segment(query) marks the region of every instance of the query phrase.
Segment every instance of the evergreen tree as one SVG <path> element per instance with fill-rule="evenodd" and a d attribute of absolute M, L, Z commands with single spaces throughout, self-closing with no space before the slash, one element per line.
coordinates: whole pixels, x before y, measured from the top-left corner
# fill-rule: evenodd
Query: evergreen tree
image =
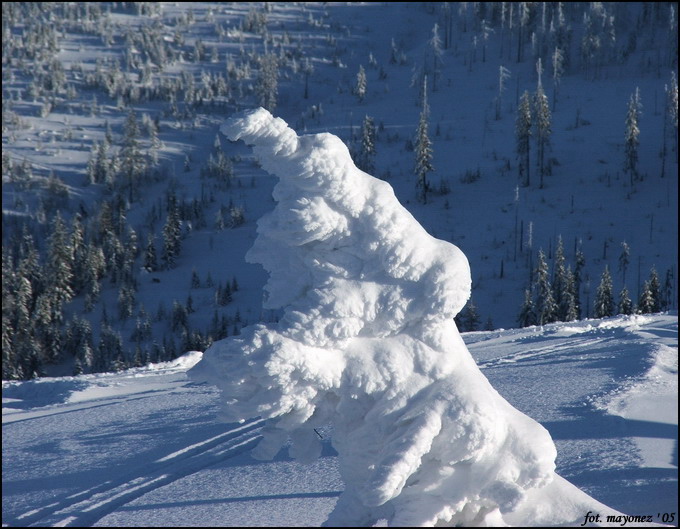
<path fill-rule="evenodd" d="M 565 260 L 563 244 L 561 236 L 559 236 L 554 258 L 554 274 L 552 286 L 553 286 L 553 297 L 558 309 L 557 317 L 559 321 L 567 321 L 565 318 L 565 309 L 568 304 L 564 304 L 563 300 L 568 294 L 567 290 L 568 288 L 567 271 L 565 265 Z"/>
<path fill-rule="evenodd" d="M 142 154 L 139 142 L 140 133 L 135 112 L 130 109 L 124 127 L 123 145 L 120 154 L 121 159 L 120 166 L 120 171 L 124 179 L 128 192 L 128 196 L 130 203 L 135 199 L 134 194 L 138 185 L 138 181 L 141 175 L 145 172 L 146 168 L 143 154 Z"/>
<path fill-rule="evenodd" d="M 519 179 L 525 187 L 530 185 L 530 141 L 532 125 L 532 115 L 529 94 L 526 90 L 522 96 L 519 103 L 515 129 L 516 137 L 516 148 L 518 159 L 518 163 Z"/>
<path fill-rule="evenodd" d="M 625 285 L 626 279 L 626 273 L 629 262 L 630 256 L 630 248 L 626 241 L 621 242 L 622 251 L 619 257 L 619 269 L 622 273 L 622 280 Z"/>
<path fill-rule="evenodd" d="M 163 244 L 162 259 L 166 268 L 172 268 L 177 257 L 179 256 L 181 248 L 181 223 L 179 209 L 174 193 L 168 197 L 168 212 L 166 222 L 163 229 Z"/>
<path fill-rule="evenodd" d="M 188 328 L 188 316 L 186 308 L 182 304 L 175 300 L 173 301 L 172 318 L 171 327 L 173 331 L 176 331 Z"/>
<path fill-rule="evenodd" d="M 642 288 L 638 302 L 637 308 L 637 312 L 641 314 L 646 314 L 653 313 L 655 304 L 653 295 L 651 290 L 649 281 L 645 281 Z"/>
<path fill-rule="evenodd" d="M 425 76 L 423 83 L 423 102 L 418 127 L 416 132 L 415 147 L 415 153 L 416 159 L 415 164 L 416 186 L 418 200 L 423 203 L 427 203 L 427 194 L 430 188 L 427 177 L 428 173 L 433 171 L 432 158 L 433 154 L 432 147 L 428 134 L 429 107 L 427 101 L 427 77 Z"/>
<path fill-rule="evenodd" d="M 463 313 L 462 318 L 462 324 L 463 328 L 466 332 L 470 332 L 477 331 L 481 320 L 478 313 L 477 308 L 471 297 Z"/>
<path fill-rule="evenodd" d="M 577 308 L 576 297 L 574 293 L 575 285 L 573 272 L 571 271 L 571 267 L 568 267 L 565 274 L 564 286 L 558 307 L 559 317 L 560 321 L 572 321 L 577 320 L 579 316 Z"/>
<path fill-rule="evenodd" d="M 365 71 L 362 65 L 360 65 L 359 70 L 357 74 L 355 87 L 354 88 L 354 92 L 360 102 L 363 102 L 366 94 L 367 86 L 367 80 Z"/>
<path fill-rule="evenodd" d="M 64 304 L 68 302 L 73 298 L 74 294 L 72 286 L 73 276 L 73 249 L 70 244 L 70 240 L 67 234 L 64 223 L 59 212 L 57 212 L 53 224 L 52 234 L 49 239 L 48 262 L 47 261 L 48 277 L 46 285 L 50 293 L 51 301 L 59 312 Z"/>
<path fill-rule="evenodd" d="M 366 114 L 362 126 L 361 151 L 359 156 L 358 167 L 369 174 L 373 174 L 375 170 L 374 158 L 376 153 L 375 143 L 376 141 L 376 129 L 372 118 L 367 115 Z"/>
<path fill-rule="evenodd" d="M 600 283 L 596 291 L 596 294 L 594 302 L 594 318 L 602 318 L 609 317 L 614 315 L 613 285 L 611 276 L 607 265 L 605 266 Z"/>
<path fill-rule="evenodd" d="M 662 299 L 661 287 L 659 278 L 655 267 L 652 267 L 650 271 L 649 282 L 649 288 L 652 300 L 651 312 L 656 313 L 661 311 Z"/>
<path fill-rule="evenodd" d="M 535 310 L 530 289 L 525 289 L 525 293 L 524 302 L 521 308 L 520 313 L 518 317 L 518 324 L 522 327 L 526 327 L 534 325 L 537 323 Z"/>
<path fill-rule="evenodd" d="M 625 148 L 624 171 L 629 173 L 631 185 L 633 181 L 639 178 L 637 167 L 638 161 L 639 137 L 640 133 L 639 122 L 641 115 L 641 108 L 639 88 L 636 88 L 635 92 L 631 95 L 628 106 L 625 123 Z"/>
<path fill-rule="evenodd" d="M 536 308 L 537 324 L 542 325 L 557 321 L 557 307 L 554 300 L 552 288 L 550 282 L 548 268 L 543 250 L 539 249 L 538 260 L 535 272 L 535 288 L 537 295 Z"/>
<path fill-rule="evenodd" d="M 554 51 L 552 55 L 553 77 L 553 104 L 552 109 L 554 112 L 555 108 L 557 99 L 562 76 L 564 72 L 564 56 L 563 52 L 559 47 L 555 47 Z"/>
<path fill-rule="evenodd" d="M 630 298 L 630 296 L 627 288 L 625 284 L 619 295 L 618 314 L 629 315 L 633 314 L 634 310 L 633 304 Z"/>
<path fill-rule="evenodd" d="M 269 111 L 273 113 L 277 105 L 278 87 L 278 71 L 279 67 L 277 57 L 273 54 L 266 53 L 260 60 L 260 70 L 256 87 L 256 91 L 259 97 L 260 105 Z"/>
<path fill-rule="evenodd" d="M 432 36 L 429 42 L 433 63 L 433 68 L 432 75 L 433 79 L 432 86 L 432 91 L 437 92 L 437 82 L 441 74 L 442 56 L 443 55 L 442 48 L 442 42 L 439 33 L 439 27 L 437 23 L 435 23 L 432 30 Z"/>
<path fill-rule="evenodd" d="M 154 241 L 154 237 L 152 233 L 149 233 L 147 237 L 147 243 L 144 256 L 144 267 L 148 272 L 152 272 L 157 270 L 158 266 L 156 249 Z"/>
<path fill-rule="evenodd" d="M 537 66 L 539 80 L 536 92 L 534 97 L 536 138 L 538 167 L 540 175 L 540 188 L 544 188 L 544 177 L 546 173 L 545 162 L 545 152 L 550 143 L 551 127 L 551 115 L 547 97 L 544 92 L 541 81 L 541 74 L 542 72 L 541 61 L 539 58 Z"/>

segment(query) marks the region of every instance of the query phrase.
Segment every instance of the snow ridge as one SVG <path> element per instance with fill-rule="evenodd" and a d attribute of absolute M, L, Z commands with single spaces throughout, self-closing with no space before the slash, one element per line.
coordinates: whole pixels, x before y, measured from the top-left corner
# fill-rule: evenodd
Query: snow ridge
<path fill-rule="evenodd" d="M 471 283 L 468 260 L 455 245 L 431 237 L 396 199 L 390 185 L 357 169 L 341 139 L 327 133 L 301 136 L 262 108 L 229 119 L 220 130 L 232 140 L 242 139 L 252 147 L 263 168 L 281 179 L 273 191 L 278 206 L 258 222 L 258 237 L 246 258 L 263 266 L 269 274 L 267 307 L 285 309 L 279 323 L 247 327 L 240 336 L 215 343 L 189 373 L 194 380 L 211 382 L 222 389 L 225 419 L 242 421 L 258 415 L 268 421 L 254 456 L 270 459 L 291 438 L 291 456 L 310 461 L 321 454 L 321 446 L 313 428 L 334 423 L 333 444 L 340 456 L 340 470 L 346 487 L 327 523 L 331 525 L 369 525 L 386 518 L 390 525 L 433 525 L 437 523 L 500 523 L 504 514 L 517 510 L 530 490 L 543 487 L 553 480 L 556 451 L 550 435 L 541 425 L 514 409 L 492 387 L 478 369 L 452 320 L 469 298 Z"/>

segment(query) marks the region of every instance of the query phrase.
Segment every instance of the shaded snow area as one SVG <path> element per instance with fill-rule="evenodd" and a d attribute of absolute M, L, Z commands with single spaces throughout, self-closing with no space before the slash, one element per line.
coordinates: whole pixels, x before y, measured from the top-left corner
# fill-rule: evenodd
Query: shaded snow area
<path fill-rule="evenodd" d="M 173 362 L 117 373 L 3 383 L 3 526 L 319 526 L 328 518 L 344 488 L 337 453 L 331 446 L 335 432 L 329 427 L 320 428 L 321 457 L 306 465 L 291 457 L 292 447 L 288 442 L 271 461 L 254 460 L 250 452 L 261 437 L 263 420 L 224 424 L 215 421 L 221 402 L 220 392 L 212 386 L 190 382 L 185 371 L 200 359 L 201 353 L 190 353 Z M 542 327 L 463 334 L 463 338 L 482 372 L 505 399 L 548 429 L 557 447 L 557 472 L 583 490 L 583 494 L 557 477 L 550 486 L 529 491 L 529 500 L 516 512 L 522 523 L 531 526 L 550 525 L 559 506 L 575 520 L 561 525 L 581 526 L 589 509 L 606 521 L 604 510 L 595 509 L 586 494 L 628 515 L 651 516 L 656 523 L 667 513 L 676 513 L 673 525 L 677 526 L 677 415 L 665 407 L 663 398 L 677 402 L 677 318 L 676 314 L 552 324 Z M 642 418 L 622 417 L 639 402 L 658 400 L 662 404 L 650 407 Z M 559 502 L 553 496 L 555 488 L 562 488 Z M 505 522 L 521 524 L 506 513 Z"/>
<path fill-rule="evenodd" d="M 333 424 L 332 446 L 337 450 L 344 491 L 327 521 L 328 525 L 370 525 L 383 522 L 399 526 L 446 524 L 502 525 L 555 524 L 575 522 L 588 510 L 617 514 L 555 475 L 556 449 L 547 429 L 514 408 L 496 392 L 474 362 L 452 320 L 470 296 L 470 270 L 466 257 L 452 244 L 432 238 L 398 202 L 388 184 L 356 169 L 342 140 L 328 133 L 301 136 L 262 108 L 229 120 L 221 129 L 227 137 L 251 144 L 263 168 L 281 179 L 273 192 L 278 206 L 258 222 L 258 237 L 247 258 L 263 265 L 269 274 L 267 308 L 284 310 L 279 323 L 248 327 L 239 337 L 224 340 L 212 346 L 189 374 L 194 381 L 209 381 L 222 390 L 223 416 L 227 421 L 243 421 L 256 416 L 266 420 L 262 439 L 253 455 L 269 460 L 291 439 L 290 456 L 311 462 L 323 453 L 316 429 Z"/>

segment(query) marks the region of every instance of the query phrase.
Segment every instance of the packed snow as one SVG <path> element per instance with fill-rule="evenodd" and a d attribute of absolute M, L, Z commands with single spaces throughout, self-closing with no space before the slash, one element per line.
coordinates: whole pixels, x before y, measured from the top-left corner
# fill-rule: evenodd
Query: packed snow
<path fill-rule="evenodd" d="M 240 336 L 215 343 L 189 373 L 195 381 L 210 381 L 222 390 L 224 420 L 241 422 L 257 416 L 267 420 L 255 457 L 270 459 L 291 439 L 290 456 L 309 462 L 323 452 L 316 430 L 332 423 L 332 445 L 338 452 L 344 491 L 326 523 L 330 525 L 372 525 L 381 521 L 400 526 L 423 526 L 439 524 L 483 524 L 574 523 L 586 510 L 615 512 L 585 495 L 567 507 L 563 498 L 572 485 L 554 475 L 556 450 L 549 433 L 540 424 L 515 409 L 495 391 L 476 366 L 452 320 L 470 296 L 470 270 L 466 257 L 452 244 L 432 238 L 397 201 L 389 185 L 357 169 L 342 141 L 328 133 L 298 136 L 285 122 L 261 108 L 231 119 L 221 129 L 232 140 L 241 139 L 252 146 L 263 168 L 281 179 L 273 191 L 278 206 L 258 222 L 258 237 L 247 258 L 263 265 L 269 274 L 267 307 L 284 309 L 279 323 L 247 327 Z"/>
<path fill-rule="evenodd" d="M 202 355 L 193 351 L 174 361 L 123 372 L 40 379 L 26 382 L 3 382 L 3 526 L 87 526 L 110 527 L 157 526 L 319 526 L 327 519 L 344 487 L 339 471 L 337 454 L 331 446 L 332 428 L 319 429 L 323 449 L 320 459 L 306 465 L 290 457 L 288 444 L 270 461 L 254 460 L 249 450 L 260 440 L 263 420 L 224 424 L 215 421 L 221 402 L 220 392 L 213 386 L 189 382 L 186 372 Z M 557 472 L 584 492 L 557 477 L 550 486 L 532 491 L 518 522 L 506 514 L 505 522 L 534 526 L 551 525 L 558 504 L 569 514 L 579 509 L 573 505 L 584 502 L 576 520 L 562 525 L 581 526 L 589 510 L 607 525 L 604 511 L 594 510 L 586 494 L 628 515 L 652 516 L 653 521 L 677 526 L 677 419 L 662 405 L 650 407 L 643 420 L 618 415 L 636 401 L 677 398 L 677 315 L 622 317 L 462 335 L 483 373 L 512 405 L 542 423 L 551 433 L 557 447 Z M 563 486 L 559 503 L 550 495 Z M 657 354 L 660 345 L 667 346 L 668 357 Z M 622 520 L 608 525 L 622 527 Z"/>

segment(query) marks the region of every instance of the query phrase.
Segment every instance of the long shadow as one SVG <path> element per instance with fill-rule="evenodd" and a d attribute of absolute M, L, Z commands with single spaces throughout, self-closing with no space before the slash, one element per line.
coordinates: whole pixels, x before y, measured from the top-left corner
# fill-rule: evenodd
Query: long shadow
<path fill-rule="evenodd" d="M 599 439 L 629 437 L 638 437 L 670 439 L 678 440 L 678 429 L 677 425 L 648 421 L 622 418 L 601 413 L 599 417 L 578 417 L 571 420 L 561 421 L 548 421 L 541 424 L 548 429 L 554 440 L 594 439 Z"/>

